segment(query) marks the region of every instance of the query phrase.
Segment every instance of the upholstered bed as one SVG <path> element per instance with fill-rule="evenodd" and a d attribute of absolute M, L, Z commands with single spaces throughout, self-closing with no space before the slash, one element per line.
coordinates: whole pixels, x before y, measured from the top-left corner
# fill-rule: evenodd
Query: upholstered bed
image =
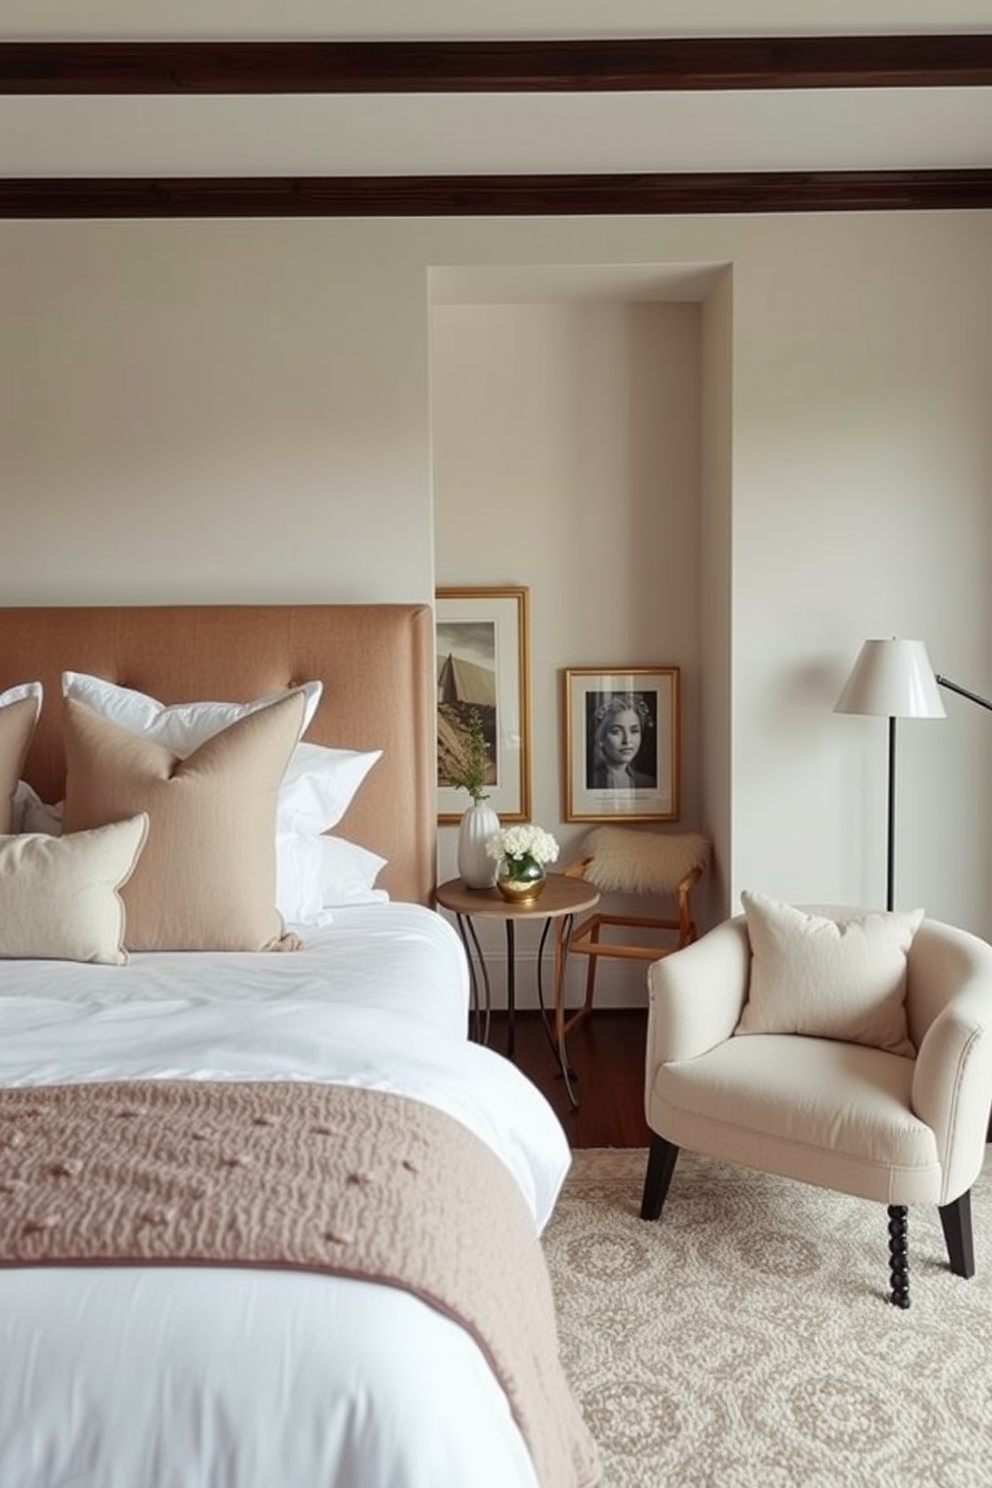
<path fill-rule="evenodd" d="M 551 1299 L 538 1242 L 568 1166 L 567 1142 L 549 1106 L 510 1063 L 467 1040 L 469 977 L 452 928 L 430 908 L 435 866 L 433 622 L 429 606 L 0 608 L 0 703 L 35 681 L 44 693 L 0 848 L 0 1461 L 0 1484 L 29 1488 L 489 1488 L 560 1488 L 597 1481 L 595 1454 L 556 1363 Z M 121 912 L 119 957 L 23 942 L 16 887 L 37 850 L 43 898 L 52 855 L 124 835 L 133 861 L 109 887 Z M 278 891 L 277 935 L 254 942 L 197 941 L 201 900 L 216 918 L 257 866 L 221 856 L 217 841 L 265 820 L 271 823 L 262 885 Z M 317 746 L 315 769 L 353 770 L 331 808 L 302 771 L 292 800 L 334 817 L 315 830 L 333 840 L 333 872 L 321 849 L 320 894 L 305 901 L 285 888 L 281 834 L 302 839 L 299 814 L 284 832 L 284 794 L 303 745 Z M 263 739 L 270 774 L 291 744 L 288 766 L 263 802 L 215 815 L 214 784 L 237 749 L 256 750 Z M 151 731 L 207 699 L 241 705 L 267 699 L 186 752 Z M 194 928 L 185 940 L 163 903 L 174 893 L 192 902 Z M 178 800 L 189 783 L 193 810 L 166 825 L 160 800 Z M 159 796 L 131 796 L 132 770 L 151 770 Z M 546 1321 L 521 1338 L 504 1322 L 523 1312 Z M 167 873 L 138 879 L 167 841 Z M 292 871 L 310 874 L 310 836 Z M 50 933 L 60 933 L 77 912 L 69 903 Z M 207 872 L 226 881 L 215 897 Z"/>

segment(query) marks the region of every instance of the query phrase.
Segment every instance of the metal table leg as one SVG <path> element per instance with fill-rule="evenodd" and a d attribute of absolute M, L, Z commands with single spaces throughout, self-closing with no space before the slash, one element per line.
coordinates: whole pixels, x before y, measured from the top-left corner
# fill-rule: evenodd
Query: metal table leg
<path fill-rule="evenodd" d="M 476 1039 L 485 1045 L 489 1044 L 491 1015 L 491 986 L 488 970 L 473 922 L 469 916 L 457 913 L 456 922 L 464 946 L 469 967 L 474 1026 Z M 480 1013 L 476 962 L 484 990 L 484 1028 L 481 1028 L 482 1021 Z"/>
<path fill-rule="evenodd" d="M 515 928 L 512 918 L 507 918 L 505 922 L 507 955 L 507 1008 L 508 1012 L 506 1053 L 508 1058 L 513 1059 L 515 1044 Z"/>
<path fill-rule="evenodd" d="M 555 1028 L 553 1033 L 550 1027 L 543 989 L 543 960 L 546 941 L 553 921 L 546 919 L 539 946 L 537 971 L 538 997 L 542 1020 L 548 1039 L 560 1069 L 569 1101 L 574 1110 L 580 1104 L 571 1084 L 577 1078 L 568 1061 L 565 1035 L 565 1014 L 564 1005 L 565 973 L 568 949 L 575 915 L 569 914 L 562 919 L 555 956 Z"/>

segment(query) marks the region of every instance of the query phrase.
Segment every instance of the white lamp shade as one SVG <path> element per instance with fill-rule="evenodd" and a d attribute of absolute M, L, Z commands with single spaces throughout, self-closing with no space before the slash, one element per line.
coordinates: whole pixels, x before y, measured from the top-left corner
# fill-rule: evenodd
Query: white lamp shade
<path fill-rule="evenodd" d="M 896 717 L 941 718 L 946 716 L 937 681 L 923 643 L 915 639 L 866 639 L 833 711 L 844 713 Z"/>

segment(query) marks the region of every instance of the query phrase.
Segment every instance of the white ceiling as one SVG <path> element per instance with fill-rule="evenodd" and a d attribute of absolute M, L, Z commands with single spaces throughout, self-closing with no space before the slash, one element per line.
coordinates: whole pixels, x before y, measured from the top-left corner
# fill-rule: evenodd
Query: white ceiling
<path fill-rule="evenodd" d="M 0 97 L 0 175 L 8 177 L 210 175 L 379 175 L 756 170 L 833 170 L 992 167 L 992 88 L 753 92 L 251 97 Z M 145 0 L 137 15 L 134 0 L 87 0 L 83 23 L 78 0 L 1 0 L 0 40 L 166 39 L 336 39 L 825 34 L 992 31 L 992 0 L 648 0 L 471 0 L 418 0 L 414 18 L 410 0 Z"/>

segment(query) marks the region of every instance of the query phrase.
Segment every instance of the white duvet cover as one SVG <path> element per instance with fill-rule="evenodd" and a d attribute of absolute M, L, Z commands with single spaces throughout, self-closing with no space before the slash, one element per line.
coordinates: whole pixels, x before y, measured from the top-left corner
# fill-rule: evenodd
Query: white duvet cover
<path fill-rule="evenodd" d="M 18 1268 L 0 1269 L 0 1485 L 4 1488 L 536 1488 L 530 1459 L 499 1386 L 469 1332 L 419 1300 L 395 1288 L 302 1272 L 196 1268 Z M 305 950 L 291 954 L 145 953 L 120 968 L 45 962 L 0 962 L 0 1085 L 24 1085 L 138 1078 L 301 1079 L 372 1086 L 428 1102 L 458 1118 L 507 1162 L 540 1229 L 551 1212 L 570 1160 L 563 1130 L 544 1098 L 506 1059 L 466 1040 L 468 979 L 461 943 L 445 919 L 419 906 L 396 903 L 338 909 L 333 926 L 305 932 Z"/>

